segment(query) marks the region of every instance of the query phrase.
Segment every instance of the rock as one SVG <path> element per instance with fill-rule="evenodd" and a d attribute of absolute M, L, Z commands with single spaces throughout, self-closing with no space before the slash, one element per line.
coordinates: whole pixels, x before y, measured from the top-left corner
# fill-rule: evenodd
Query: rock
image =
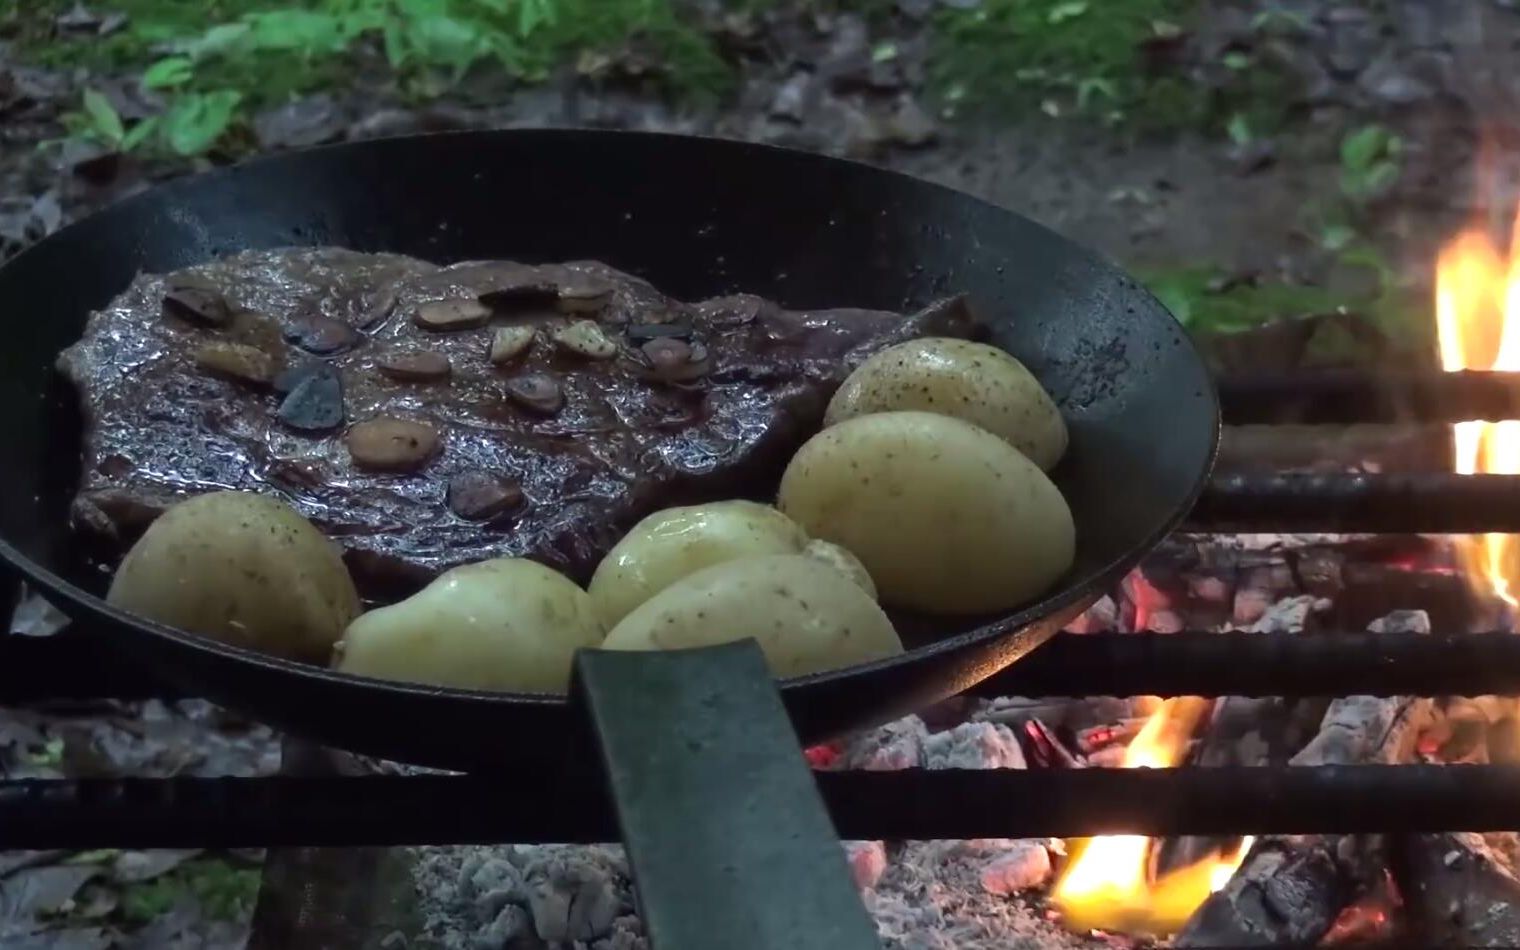
<path fill-rule="evenodd" d="M 86 33 L 93 34 L 97 32 L 101 24 L 103 18 L 86 8 L 82 2 L 76 2 L 71 8 L 57 15 L 54 20 L 57 30 L 62 33 Z"/>
<path fill-rule="evenodd" d="M 852 158 L 871 159 L 879 157 L 889 136 L 882 122 L 859 106 L 847 101 L 831 97 L 822 102 L 810 122 L 818 124 L 826 142 L 830 143 L 830 148 Z"/>
<path fill-rule="evenodd" d="M 1428 101 L 1435 96 L 1435 88 L 1405 71 L 1390 58 L 1385 57 L 1372 65 L 1361 76 L 1357 85 L 1378 104 L 1390 106 L 1406 106 Z"/>
<path fill-rule="evenodd" d="M 863 17 L 848 12 L 835 18 L 832 38 L 818 65 L 818 74 L 836 91 L 845 91 L 882 88 L 879 84 L 890 81 L 889 70 L 878 70 L 879 65 L 873 58 L 868 27 Z"/>
<path fill-rule="evenodd" d="M 343 137 L 345 120 L 332 96 L 321 94 L 301 98 L 262 112 L 253 119 L 254 132 L 260 147 L 266 150 L 286 148 L 303 148 L 336 141 Z"/>
<path fill-rule="evenodd" d="M 1229 149 L 1228 156 L 1237 174 L 1250 175 L 1265 171 L 1277 162 L 1277 148 L 1273 142 L 1262 139 L 1236 144 Z"/>
<path fill-rule="evenodd" d="M 105 185 L 116 179 L 123 165 L 123 157 L 120 152 L 94 141 L 80 138 L 72 138 L 64 141 L 59 157 L 60 163 L 68 167 L 77 177 L 96 185 Z"/>
<path fill-rule="evenodd" d="M 1041 842 L 1025 840 L 1012 841 L 1012 847 L 1001 855 L 992 859 L 981 869 L 980 880 L 983 889 L 990 893 L 1004 896 L 1044 885 L 1050 876 L 1052 868 L 1049 852 Z"/>
<path fill-rule="evenodd" d="M 828 73 L 842 66 L 847 66 L 870 57 L 870 39 L 868 25 L 864 17 L 854 13 L 844 13 L 828 20 L 828 45 L 819 62 L 820 71 Z"/>
<path fill-rule="evenodd" d="M 389 416 L 382 416 L 353 425 L 350 429 L 345 440 L 353 462 L 357 467 L 376 471 L 413 472 L 420 469 L 438 453 L 441 441 L 438 431 L 429 423 Z"/>
<path fill-rule="evenodd" d="M 937 124 L 912 95 L 905 95 L 900 98 L 896 107 L 886 121 L 887 142 L 912 147 L 918 147 L 932 143 L 937 138 L 938 130 Z"/>
<path fill-rule="evenodd" d="M 391 137 L 414 134 L 422 130 L 424 126 L 422 118 L 414 111 L 402 109 L 384 109 L 369 114 L 352 125 L 348 131 L 348 138 L 356 140 L 374 138 Z"/>
<path fill-rule="evenodd" d="M 1371 13 L 1359 7 L 1346 5 L 1333 8 L 1325 14 L 1326 42 L 1320 53 L 1323 62 L 1332 75 L 1343 80 L 1354 79 L 1368 66 L 1380 43 Z"/>
<path fill-rule="evenodd" d="M 798 72 L 784 82 L 776 91 L 767 110 L 771 117 L 799 123 L 803 121 L 812 88 L 813 76 L 806 72 Z"/>
<path fill-rule="evenodd" d="M 854 882 L 859 890 L 867 890 L 874 889 L 887 868 L 887 857 L 883 842 L 879 841 L 848 841 L 842 843 Z"/>

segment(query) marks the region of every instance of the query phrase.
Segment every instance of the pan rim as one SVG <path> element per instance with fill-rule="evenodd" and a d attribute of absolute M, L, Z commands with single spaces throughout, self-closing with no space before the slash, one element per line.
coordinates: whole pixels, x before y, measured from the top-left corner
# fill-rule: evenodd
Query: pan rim
<path fill-rule="evenodd" d="M 500 139 L 583 140 L 619 138 L 765 153 L 820 166 L 843 167 L 915 188 L 926 189 L 996 214 L 1015 217 L 1042 232 L 1044 238 L 1080 252 L 1133 284 L 1159 311 L 1177 323 L 1170 311 L 1111 258 L 1064 236 L 1037 221 L 972 194 L 896 170 L 778 145 L 682 133 L 550 127 L 546 128 L 450 131 L 387 137 L 339 143 L 257 157 L 246 162 L 166 182 L 105 207 L 37 242 L 2 266 L 9 270 L 80 228 L 114 215 L 125 215 L 140 204 L 161 203 L 182 192 L 215 187 L 242 174 L 309 158 L 436 139 Z M 566 694 L 507 692 L 436 686 L 358 675 L 275 656 L 139 618 L 116 607 L 23 554 L 8 540 L 0 537 L 0 556 L 38 590 L 59 599 L 72 623 L 83 619 L 75 611 L 158 640 L 159 644 L 217 659 L 252 664 L 272 673 L 301 676 L 348 689 L 501 705 L 568 706 Z M 1147 536 L 1115 559 L 1005 617 L 884 659 L 776 681 L 784 694 L 930 660 L 1009 636 L 1086 599 L 1134 565 L 1180 525 L 1204 491 L 1217 456 L 1220 434 L 1218 395 L 1211 380 L 1197 397 L 1207 400 L 1211 423 L 1203 463 L 1183 499 Z M 1204 364 L 1195 342 L 1177 322 L 1182 344 L 1200 367 Z"/>

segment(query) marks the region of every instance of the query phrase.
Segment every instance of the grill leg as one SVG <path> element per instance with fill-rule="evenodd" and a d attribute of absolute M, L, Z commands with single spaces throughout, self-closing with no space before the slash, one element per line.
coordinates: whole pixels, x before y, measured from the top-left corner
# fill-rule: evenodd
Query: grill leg
<path fill-rule="evenodd" d="M 704 649 L 655 653 L 582 650 L 577 659 L 574 693 L 595 733 L 637 889 L 641 915 L 653 950 L 879 950 L 874 928 L 856 893 L 838 841 L 761 652 L 753 640 Z"/>

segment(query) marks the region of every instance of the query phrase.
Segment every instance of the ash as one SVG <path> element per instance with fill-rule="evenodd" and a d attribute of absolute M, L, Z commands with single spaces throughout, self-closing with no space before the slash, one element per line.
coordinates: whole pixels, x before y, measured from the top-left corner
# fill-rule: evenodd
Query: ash
<path fill-rule="evenodd" d="M 427 933 L 447 950 L 537 950 L 541 948 L 574 948 L 578 950 L 645 950 L 640 921 L 632 914 L 632 888 L 621 846 L 540 845 L 475 847 L 417 848 L 414 873 Z"/>
<path fill-rule="evenodd" d="M 414 878 L 428 936 L 448 950 L 643 950 L 647 945 L 634 909 L 631 880 L 622 849 L 617 846 L 543 845 L 415 849 Z M 843 842 L 847 864 L 888 950 L 1029 950 L 1088 946 L 1047 918 L 1036 893 L 1049 881 L 1056 842 L 1045 840 L 982 839 L 971 841 L 897 842 Z M 934 768 L 1024 768 L 1024 757 L 1016 736 L 1006 725 L 987 721 L 965 722 L 941 731 L 931 731 L 919 717 L 908 717 L 859 737 L 842 750 L 837 765 L 863 769 Z"/>

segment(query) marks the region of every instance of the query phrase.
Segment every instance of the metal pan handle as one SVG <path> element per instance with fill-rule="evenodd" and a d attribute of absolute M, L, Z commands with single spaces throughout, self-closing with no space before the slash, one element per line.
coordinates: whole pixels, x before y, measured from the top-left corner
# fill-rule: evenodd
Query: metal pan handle
<path fill-rule="evenodd" d="M 577 656 L 572 694 L 595 734 L 635 882 L 646 933 L 653 950 L 880 950 L 875 929 L 854 888 L 841 848 L 761 651 L 753 640 L 702 649 L 651 653 L 587 650 Z"/>

